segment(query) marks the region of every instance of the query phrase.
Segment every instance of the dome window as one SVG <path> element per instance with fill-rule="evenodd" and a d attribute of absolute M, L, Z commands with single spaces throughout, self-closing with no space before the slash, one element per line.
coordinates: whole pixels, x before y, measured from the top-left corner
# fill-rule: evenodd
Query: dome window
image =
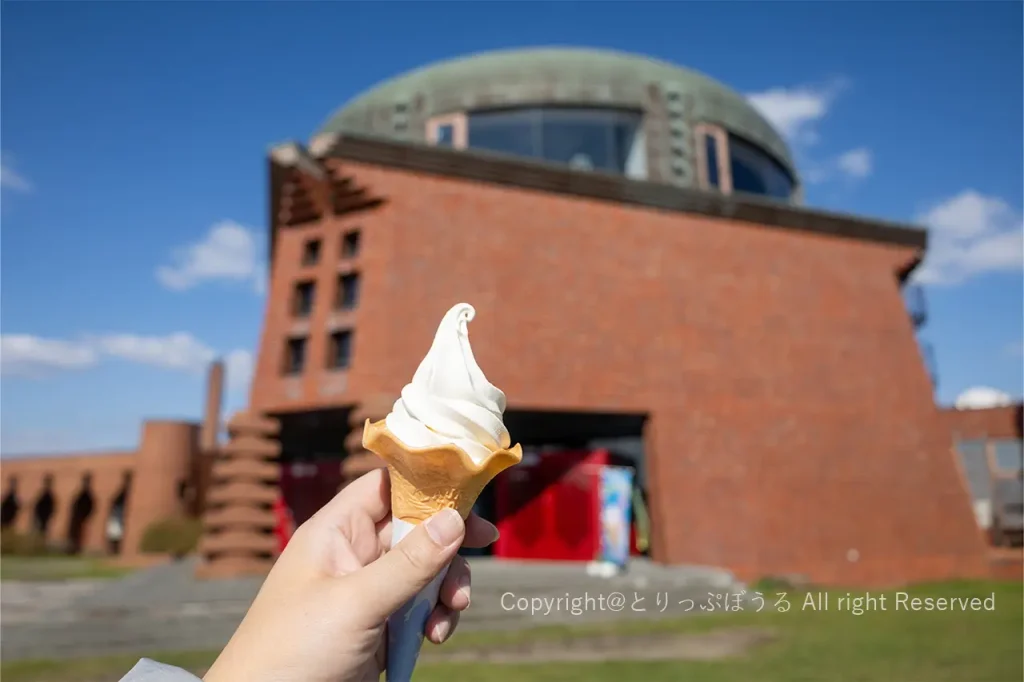
<path fill-rule="evenodd" d="M 428 122 L 426 133 L 428 143 L 433 145 L 461 149 L 466 146 L 466 119 L 465 115 L 458 113 L 435 117 Z"/>
<path fill-rule="evenodd" d="M 476 111 L 465 115 L 439 117 L 428 124 L 428 141 L 438 146 L 449 145 L 448 139 L 455 140 L 454 147 L 491 152 L 549 162 L 582 171 L 597 171 L 637 178 L 646 178 L 646 149 L 639 112 L 615 109 L 574 107 L 532 107 Z"/>
<path fill-rule="evenodd" d="M 727 194 L 735 192 L 765 196 L 788 202 L 795 192 L 796 184 L 788 170 L 771 155 L 760 147 L 716 125 L 699 124 L 695 127 L 698 170 L 698 184 L 702 189 L 722 192 Z"/>

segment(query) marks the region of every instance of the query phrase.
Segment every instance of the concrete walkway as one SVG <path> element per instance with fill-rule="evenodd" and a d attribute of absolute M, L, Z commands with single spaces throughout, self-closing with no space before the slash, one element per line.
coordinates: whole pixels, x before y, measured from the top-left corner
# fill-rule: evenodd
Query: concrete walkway
<path fill-rule="evenodd" d="M 216 650 L 226 643 L 258 591 L 262 579 L 199 581 L 193 578 L 194 563 L 188 561 L 154 567 L 117 580 L 55 583 L 0 582 L 2 613 L 0 624 L 0 654 L 5 661 L 30 658 L 61 658 L 125 653 L 137 654 L 184 650 Z M 667 567 L 636 560 L 627 574 L 607 579 L 587 576 L 582 564 L 508 562 L 473 558 L 473 605 L 463 616 L 459 631 L 527 628 L 555 624 L 592 622 L 612 619 L 677 617 L 700 612 L 699 604 L 707 601 L 709 593 L 722 595 L 743 590 L 726 571 L 696 567 Z M 679 605 L 682 600 L 693 599 L 699 606 Z"/>

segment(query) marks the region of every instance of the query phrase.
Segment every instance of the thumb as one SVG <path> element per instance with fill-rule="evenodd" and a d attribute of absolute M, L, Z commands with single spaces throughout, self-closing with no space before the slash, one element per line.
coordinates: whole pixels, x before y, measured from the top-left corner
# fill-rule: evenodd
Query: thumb
<path fill-rule="evenodd" d="M 394 547 L 378 560 L 352 574 L 354 594 L 358 595 L 364 613 L 374 623 L 382 622 L 421 590 L 448 565 L 457 552 L 465 536 L 465 524 L 458 512 L 453 509 L 444 509 L 414 529 Z"/>

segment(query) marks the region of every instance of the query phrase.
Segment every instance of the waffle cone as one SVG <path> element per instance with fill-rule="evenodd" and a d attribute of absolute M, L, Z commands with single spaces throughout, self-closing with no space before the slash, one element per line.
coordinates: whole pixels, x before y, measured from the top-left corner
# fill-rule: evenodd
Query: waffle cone
<path fill-rule="evenodd" d="M 384 420 L 373 422 L 367 420 L 364 425 L 363 446 L 383 459 L 389 470 L 391 485 L 392 513 L 394 517 L 417 525 L 444 508 L 455 508 L 464 519 L 468 517 L 481 491 L 501 471 L 520 462 L 522 458 L 521 446 L 517 444 L 511 448 L 494 451 L 482 462 L 478 464 L 460 448 L 450 445 L 421 448 L 412 448 L 404 444 L 388 429 Z"/>

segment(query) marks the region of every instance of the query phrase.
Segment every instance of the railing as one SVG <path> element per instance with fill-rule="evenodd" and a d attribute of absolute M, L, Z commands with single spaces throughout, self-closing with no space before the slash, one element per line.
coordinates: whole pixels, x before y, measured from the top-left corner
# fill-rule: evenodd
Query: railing
<path fill-rule="evenodd" d="M 915 329 L 920 329 L 927 321 L 928 314 L 926 300 L 923 287 L 916 284 L 910 284 L 905 286 L 903 292 L 905 304 Z"/>
<path fill-rule="evenodd" d="M 928 341 L 920 340 L 919 342 L 922 358 L 933 385 L 933 389 L 937 389 L 939 380 L 938 373 L 937 364 L 933 347 Z"/>

